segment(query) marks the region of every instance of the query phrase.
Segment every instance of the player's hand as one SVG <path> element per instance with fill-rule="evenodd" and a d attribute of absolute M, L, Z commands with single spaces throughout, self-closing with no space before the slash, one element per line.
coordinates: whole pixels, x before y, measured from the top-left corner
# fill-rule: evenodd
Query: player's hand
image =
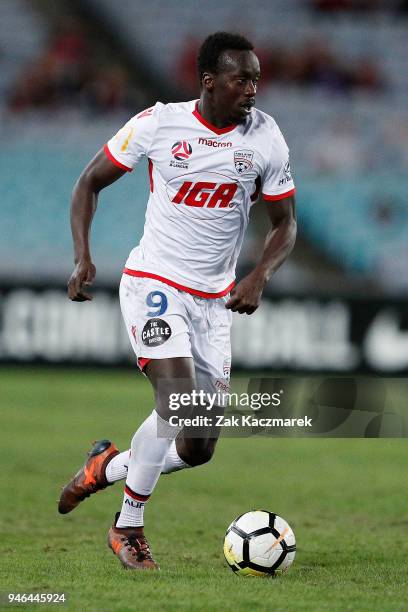
<path fill-rule="evenodd" d="M 254 272 L 250 272 L 231 292 L 231 296 L 225 307 L 243 315 L 245 313 L 249 315 L 256 311 L 260 303 L 264 286 L 265 286 L 265 279 Z"/>
<path fill-rule="evenodd" d="M 92 295 L 83 290 L 83 286 L 87 287 L 91 285 L 95 277 L 96 269 L 91 260 L 87 259 L 88 260 L 80 260 L 75 267 L 68 282 L 68 295 L 71 300 L 81 302 L 93 299 Z"/>

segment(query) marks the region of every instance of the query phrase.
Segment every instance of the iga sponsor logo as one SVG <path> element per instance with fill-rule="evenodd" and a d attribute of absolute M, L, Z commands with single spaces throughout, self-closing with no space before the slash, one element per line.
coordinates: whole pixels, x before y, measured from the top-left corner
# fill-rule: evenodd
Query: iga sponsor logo
<path fill-rule="evenodd" d="M 153 318 L 148 321 L 145 325 L 142 332 L 142 340 L 144 345 L 151 347 L 162 345 L 165 342 L 171 337 L 171 329 L 167 322 L 162 319 L 158 318 Z"/>
<path fill-rule="evenodd" d="M 186 174 L 172 179 L 167 184 L 166 189 L 169 200 L 173 204 L 177 211 L 187 216 L 203 220 L 208 220 L 221 217 L 236 209 L 243 198 L 243 190 L 238 181 L 224 175 L 212 172 Z"/>
<path fill-rule="evenodd" d="M 240 150 L 234 152 L 234 163 L 237 173 L 241 175 L 251 169 L 253 166 L 252 159 L 253 161 L 253 151 L 249 150 Z"/>
<path fill-rule="evenodd" d="M 178 204 L 183 203 L 188 206 L 215 208 L 226 208 L 230 203 L 237 189 L 237 183 L 224 183 L 218 184 L 214 182 L 200 181 L 193 183 L 190 181 L 184 181 L 180 188 L 172 200 L 173 203 Z"/>
<path fill-rule="evenodd" d="M 189 159 L 192 153 L 192 149 L 191 145 L 188 141 L 182 140 L 183 141 L 178 141 L 173 144 L 171 151 L 173 156 L 176 160 L 181 161 Z"/>

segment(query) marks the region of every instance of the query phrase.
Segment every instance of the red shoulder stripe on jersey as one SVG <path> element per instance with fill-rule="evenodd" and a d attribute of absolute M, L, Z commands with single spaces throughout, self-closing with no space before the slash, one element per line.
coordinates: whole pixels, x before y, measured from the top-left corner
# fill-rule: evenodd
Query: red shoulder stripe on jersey
<path fill-rule="evenodd" d="M 114 163 L 114 164 L 120 168 L 129 172 L 131 172 L 133 168 L 130 168 L 123 164 L 117 160 L 115 158 L 110 151 L 107 144 L 105 144 L 104 147 L 104 151 L 109 160 Z"/>
<path fill-rule="evenodd" d="M 289 191 L 281 194 L 273 195 L 262 194 L 263 199 L 267 201 L 277 201 L 285 198 L 295 194 L 296 189 L 294 188 Z"/>
<path fill-rule="evenodd" d="M 228 126 L 224 128 L 218 128 L 209 122 L 202 116 L 198 110 L 198 101 L 192 114 L 206 127 L 210 130 L 219 135 L 221 135 L 229 132 L 236 128 L 236 124 Z"/>
<path fill-rule="evenodd" d="M 138 277 L 144 277 L 153 279 L 162 282 L 182 291 L 195 295 L 199 297 L 211 299 L 222 297 L 228 294 L 235 285 L 235 281 L 232 282 L 227 288 L 220 292 L 216 293 L 208 293 L 204 292 L 184 286 L 171 280 L 155 274 L 147 272 L 137 270 L 133 270 L 126 267 L 123 269 L 123 273 L 131 276 Z"/>
<path fill-rule="evenodd" d="M 153 171 L 153 163 L 150 158 L 149 160 L 148 158 L 148 168 L 149 176 L 150 192 L 153 193 L 154 191 Z"/>

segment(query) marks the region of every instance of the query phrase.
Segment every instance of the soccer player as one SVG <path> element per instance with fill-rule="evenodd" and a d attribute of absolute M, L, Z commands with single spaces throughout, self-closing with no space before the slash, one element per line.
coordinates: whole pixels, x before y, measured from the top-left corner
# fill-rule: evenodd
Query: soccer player
<path fill-rule="evenodd" d="M 197 388 L 215 392 L 228 389 L 230 364 L 230 332 L 232 313 L 251 314 L 258 308 L 265 284 L 293 249 L 296 233 L 294 186 L 290 171 L 288 147 L 273 118 L 254 107 L 260 68 L 252 43 L 240 35 L 218 32 L 208 37 L 199 49 L 198 68 L 201 91 L 199 100 L 166 104 L 158 103 L 133 117 L 97 154 L 82 173 L 73 190 L 71 219 L 76 266 L 68 282 L 68 297 L 76 302 L 92 299 L 85 288 L 93 282 L 96 270 L 90 254 L 89 235 L 99 191 L 129 172 L 144 155 L 148 158 L 150 190 L 143 236 L 138 246 L 131 251 L 124 270 L 120 287 L 120 300 L 123 317 L 138 364 L 153 386 L 156 407 L 135 433 L 129 450 L 121 453 L 108 439 L 96 442 L 86 463 L 62 491 L 58 510 L 64 514 L 70 512 L 85 498 L 120 479 L 126 478 L 122 508 L 109 531 L 108 544 L 126 569 L 158 568 L 151 554 L 143 529 L 144 508 L 161 474 L 204 464 L 212 457 L 217 440 L 217 433 L 196 437 L 183 434 L 181 427 L 169 427 L 169 393 L 190 393 Z M 235 269 L 251 208 L 262 195 L 271 226 L 257 266 L 235 286 Z"/>

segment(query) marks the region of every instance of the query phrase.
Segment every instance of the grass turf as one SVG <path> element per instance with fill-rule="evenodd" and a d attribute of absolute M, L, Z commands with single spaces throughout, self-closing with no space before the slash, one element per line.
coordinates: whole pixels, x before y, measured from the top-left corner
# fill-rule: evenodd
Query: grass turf
<path fill-rule="evenodd" d="M 162 477 L 146 510 L 146 529 L 154 554 L 162 568 L 161 573 L 124 572 L 106 545 L 106 533 L 115 511 L 120 508 L 123 487 L 116 485 L 86 501 L 67 517 L 56 514 L 56 502 L 60 488 L 81 464 L 91 440 L 110 436 L 122 449 L 127 448 L 132 433 L 152 407 L 150 386 L 140 375 L 118 371 L 1 369 L 1 462 L 4 485 L 0 488 L 1 524 L 1 556 L 0 589 L 4 592 L 66 592 L 65 610 L 266 610 L 283 611 L 406 610 L 408 597 L 407 573 L 407 480 L 405 440 L 267 439 L 222 439 L 212 462 L 206 466 Z M 287 574 L 275 579 L 239 578 L 225 564 L 221 548 L 225 529 L 235 516 L 252 508 L 265 508 L 284 516 L 294 528 L 298 546 L 296 561 Z"/>

